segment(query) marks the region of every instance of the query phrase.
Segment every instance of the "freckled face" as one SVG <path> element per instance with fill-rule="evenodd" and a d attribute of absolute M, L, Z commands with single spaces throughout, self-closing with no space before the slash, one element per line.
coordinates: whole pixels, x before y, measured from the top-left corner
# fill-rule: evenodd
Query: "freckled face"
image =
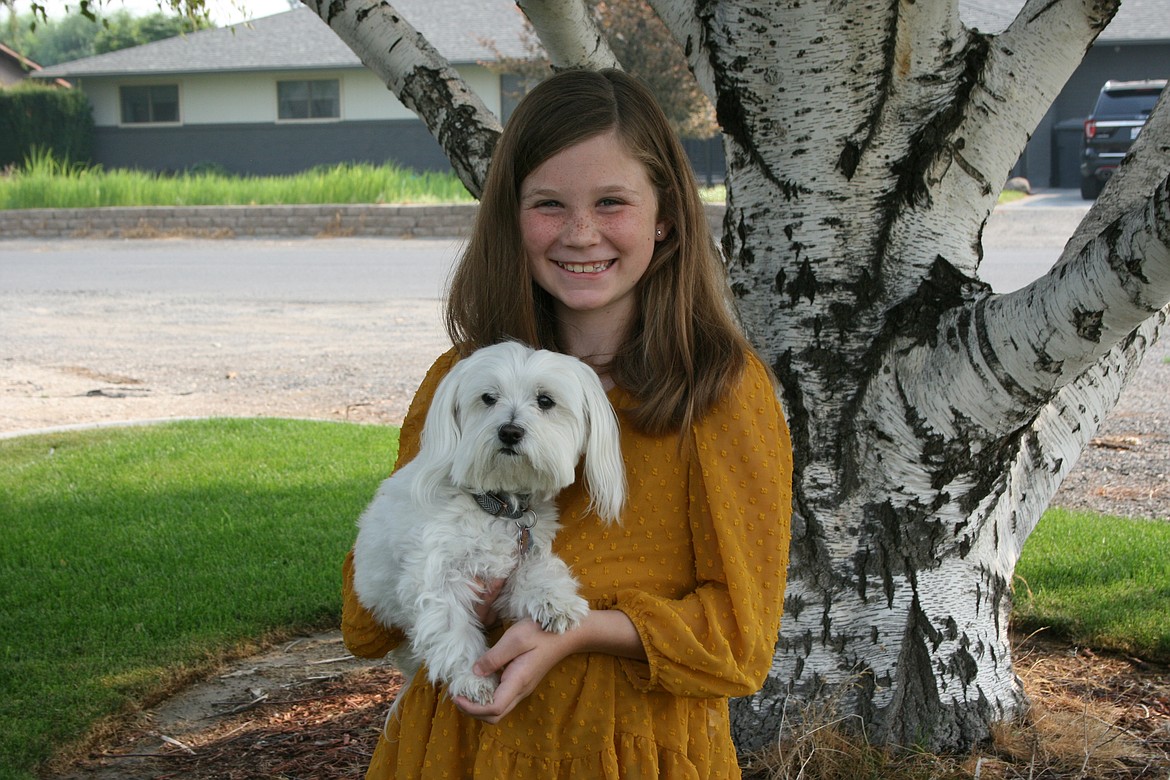
<path fill-rule="evenodd" d="M 636 302 L 632 291 L 650 263 L 658 230 L 666 231 L 666 223 L 658 219 L 657 195 L 644 166 L 629 154 L 615 132 L 607 132 L 567 148 L 546 160 L 523 180 L 520 190 L 520 226 L 523 248 L 535 281 L 555 299 L 559 316 L 568 323 L 577 318 L 603 315 L 613 323 L 629 324 L 635 314 Z"/>

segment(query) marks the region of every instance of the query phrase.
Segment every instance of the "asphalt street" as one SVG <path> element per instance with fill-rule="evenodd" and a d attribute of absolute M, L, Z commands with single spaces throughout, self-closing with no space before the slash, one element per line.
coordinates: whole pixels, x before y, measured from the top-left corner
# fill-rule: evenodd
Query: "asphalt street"
<path fill-rule="evenodd" d="M 335 302 L 407 299 L 438 299 L 442 294 L 449 270 L 463 242 L 451 240 L 425 240 L 342 238 L 324 239 L 268 240 L 260 239 L 214 240 L 163 239 L 137 240 L 0 241 L 0 290 L 5 294 L 56 292 L 77 293 L 165 293 L 178 296 L 247 298 Z"/>

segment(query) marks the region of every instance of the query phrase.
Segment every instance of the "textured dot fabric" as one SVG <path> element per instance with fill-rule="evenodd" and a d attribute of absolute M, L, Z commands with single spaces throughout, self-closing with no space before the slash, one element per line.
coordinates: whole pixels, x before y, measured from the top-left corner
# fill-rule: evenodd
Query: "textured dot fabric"
<path fill-rule="evenodd" d="M 769 672 L 780 621 L 788 559 L 792 460 L 788 430 L 765 368 L 752 356 L 737 386 L 681 440 L 674 433 L 660 438 L 637 433 L 620 412 L 631 400 L 620 388 L 609 392 L 622 423 L 622 444 L 630 495 L 621 523 L 607 525 L 589 511 L 581 479 L 558 497 L 562 525 L 554 549 L 571 567 L 593 609 L 619 609 L 633 620 L 649 660 L 633 661 L 599 653 L 571 655 L 551 671 L 530 696 L 494 727 L 466 717 L 420 673 L 404 692 L 377 745 L 367 776 L 371 780 L 418 778 L 536 779 L 671 778 L 735 778 L 741 776 L 730 735 L 727 698 L 756 692 Z M 352 554 L 345 562 L 343 632 L 352 653 L 379 658 L 403 639 L 400 631 L 381 625 L 360 606 L 352 590 Z M 417 453 L 419 430 L 435 388 L 457 359 L 453 351 L 438 359 L 421 386 L 401 432 L 400 464 Z"/>

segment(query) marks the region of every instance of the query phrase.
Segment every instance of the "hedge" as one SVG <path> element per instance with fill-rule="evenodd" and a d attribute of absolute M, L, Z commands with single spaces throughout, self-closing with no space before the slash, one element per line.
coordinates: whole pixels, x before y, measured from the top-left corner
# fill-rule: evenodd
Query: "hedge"
<path fill-rule="evenodd" d="M 91 107 L 84 93 L 79 90 L 22 83 L 18 88 L 0 89 L 0 169 L 13 164 L 20 164 L 35 150 L 50 152 L 55 159 L 66 162 L 87 164 L 91 162 L 94 128 Z"/>

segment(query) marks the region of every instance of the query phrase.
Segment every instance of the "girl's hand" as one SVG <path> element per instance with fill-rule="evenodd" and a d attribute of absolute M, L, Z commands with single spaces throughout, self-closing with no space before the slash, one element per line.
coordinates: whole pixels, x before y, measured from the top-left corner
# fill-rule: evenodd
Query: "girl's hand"
<path fill-rule="evenodd" d="M 614 610 L 590 611 L 580 626 L 563 634 L 552 634 L 544 631 L 532 620 L 521 621 L 508 628 L 497 643 L 478 660 L 472 669 L 477 675 L 488 676 L 501 671 L 501 679 L 491 704 L 478 705 L 463 697 L 454 697 L 453 702 L 464 714 L 491 724 L 496 724 L 530 694 L 557 663 L 575 652 L 601 652 L 621 657 L 645 660 L 646 654 L 634 625 L 624 613 Z"/>
<path fill-rule="evenodd" d="M 497 623 L 499 618 L 494 606 L 495 601 L 507 580 L 502 578 L 486 582 L 475 579 L 477 603 L 475 609 L 476 616 L 483 628 L 489 629 Z"/>
<path fill-rule="evenodd" d="M 501 679 L 492 703 L 485 705 L 476 704 L 463 697 L 455 697 L 454 704 L 468 716 L 493 724 L 497 723 L 534 690 L 550 669 L 569 654 L 571 645 L 566 639 L 566 635 L 551 634 L 544 631 L 533 620 L 525 620 L 509 627 L 494 646 L 478 660 L 472 670 L 478 675 L 486 677 L 501 671 Z"/>

